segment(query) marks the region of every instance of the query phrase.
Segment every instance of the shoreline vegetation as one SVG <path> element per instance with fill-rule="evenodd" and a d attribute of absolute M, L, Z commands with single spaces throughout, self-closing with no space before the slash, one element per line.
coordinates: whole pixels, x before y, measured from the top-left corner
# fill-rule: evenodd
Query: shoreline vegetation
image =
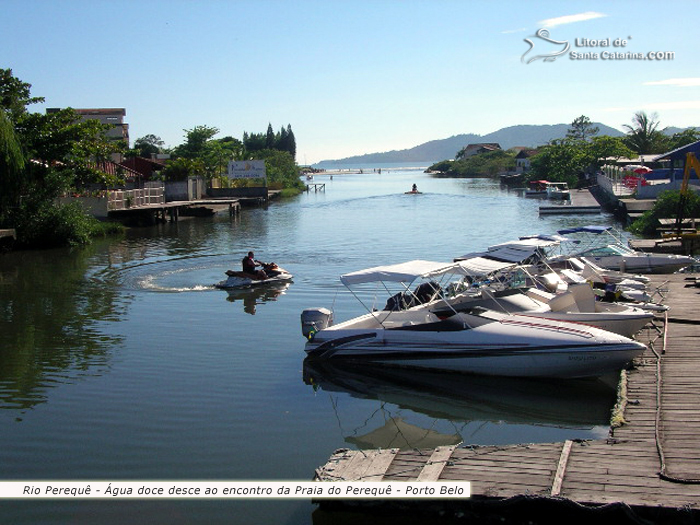
<path fill-rule="evenodd" d="M 183 181 L 194 175 L 220 187 L 244 187 L 250 185 L 249 180 L 230 180 L 226 174 L 229 161 L 265 160 L 268 189 L 280 190 L 285 197 L 300 193 L 305 187 L 299 177 L 300 171 L 296 163 L 296 141 L 290 124 L 275 133 L 270 123 L 266 133 L 244 133 L 241 141 L 230 136 L 216 140 L 219 129 L 208 126 L 197 126 L 185 132 L 185 142 L 171 149 L 163 148 L 163 141 L 155 135 L 147 135 L 136 140 L 132 150 L 122 137 L 113 140 L 106 135 L 113 127 L 90 118 L 84 120 L 72 107 L 32 114 L 28 109 L 32 104 L 44 102 L 44 98 L 31 96 L 31 85 L 13 76 L 12 69 L 0 69 L 0 228 L 16 230 L 15 248 L 25 249 L 44 248 L 87 244 L 94 237 L 123 233 L 126 229 L 120 224 L 100 221 L 84 212 L 78 203 L 61 204 L 58 199 L 67 194 L 80 194 L 98 189 L 103 190 L 122 189 L 135 182 L 127 179 L 127 169 L 113 159 L 162 155 L 169 157 L 166 166 L 150 180 Z"/>
<path fill-rule="evenodd" d="M 637 112 L 632 119 L 632 125 L 625 125 L 627 133 L 623 138 L 599 134 L 599 128 L 593 125 L 588 117 L 582 115 L 572 122 L 565 138 L 552 140 L 546 145 L 534 149 L 513 148 L 506 151 L 484 147 L 472 155 L 466 147 L 457 152 L 454 160 L 444 160 L 431 165 L 427 171 L 438 176 L 498 178 L 502 175 L 515 173 L 517 159 L 526 159 L 530 169 L 523 170 L 522 184 L 537 180 L 547 180 L 551 182 L 566 182 L 571 188 L 586 187 L 590 178 L 612 159 L 632 159 L 644 155 L 666 153 L 700 140 L 700 131 L 693 127 L 670 135 L 659 129 L 659 122 L 656 115 L 650 116 L 643 112 Z M 682 196 L 679 191 L 666 191 L 658 198 L 653 208 L 631 224 L 629 230 L 640 236 L 654 236 L 660 224 L 659 218 L 676 217 L 679 213 L 686 217 L 697 217 L 700 212 L 700 198 L 693 190 Z"/>

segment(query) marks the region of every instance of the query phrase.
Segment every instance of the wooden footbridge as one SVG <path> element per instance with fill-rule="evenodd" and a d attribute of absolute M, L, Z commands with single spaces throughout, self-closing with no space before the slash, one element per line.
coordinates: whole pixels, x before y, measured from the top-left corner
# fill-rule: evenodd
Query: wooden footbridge
<path fill-rule="evenodd" d="M 700 282 L 689 274 L 654 277 L 652 285 L 661 290 L 669 310 L 636 337 L 649 346 L 632 370 L 622 372 L 618 400 L 608 438 L 603 440 L 500 446 L 480 446 L 442 447 L 432 450 L 338 450 L 316 473 L 316 479 L 322 481 L 471 481 L 472 497 L 467 500 L 444 500 L 422 509 L 406 500 L 396 511 L 451 513 L 478 517 L 515 515 L 524 522 L 529 514 L 538 523 L 544 515 L 554 522 L 576 516 L 591 519 L 616 516 L 623 520 L 682 521 L 697 522 L 700 517 L 700 346 Z M 348 502 L 323 500 L 319 510 L 326 512 L 352 504 L 357 511 L 358 499 Z M 376 510 L 378 502 L 370 502 L 371 506 L 361 511 Z"/>

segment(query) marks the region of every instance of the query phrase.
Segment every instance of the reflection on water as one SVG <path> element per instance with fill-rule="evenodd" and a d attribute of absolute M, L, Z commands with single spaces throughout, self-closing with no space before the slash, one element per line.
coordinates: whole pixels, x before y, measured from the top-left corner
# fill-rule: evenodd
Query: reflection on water
<path fill-rule="evenodd" d="M 90 258 L 97 247 L 76 253 L 69 250 L 5 254 L 0 259 L 0 408 L 25 410 L 47 400 L 49 388 L 85 376 L 101 375 L 108 366 L 110 350 L 121 342 L 121 337 L 106 334 L 98 327 L 102 322 L 118 320 L 126 307 L 128 300 L 111 280 L 84 279 Z"/>
<path fill-rule="evenodd" d="M 291 284 L 290 282 L 277 282 L 275 283 L 263 284 L 256 287 L 251 287 L 240 289 L 233 289 L 227 290 L 227 301 L 234 303 L 239 301 L 243 303 L 243 311 L 254 316 L 258 305 L 277 300 L 282 295 L 284 295 Z"/>
<path fill-rule="evenodd" d="M 404 369 L 343 362 L 318 361 L 307 358 L 304 362 L 303 378 L 305 383 L 328 392 L 342 392 L 356 398 L 376 400 L 380 402 L 355 429 L 344 426 L 346 441 L 361 448 L 391 447 L 410 448 L 455 444 L 459 440 L 474 444 L 473 426 L 493 424 L 543 425 L 571 429 L 588 429 L 609 424 L 610 408 L 614 402 L 616 393 L 611 384 L 600 379 L 567 381 L 488 377 Z M 416 419 L 423 422 L 422 426 L 407 419 L 416 415 L 424 416 Z M 341 407 L 336 407 L 339 420 L 343 418 Z M 447 432 L 438 430 L 438 425 L 449 428 Z M 472 430 L 465 429 L 468 423 Z"/>

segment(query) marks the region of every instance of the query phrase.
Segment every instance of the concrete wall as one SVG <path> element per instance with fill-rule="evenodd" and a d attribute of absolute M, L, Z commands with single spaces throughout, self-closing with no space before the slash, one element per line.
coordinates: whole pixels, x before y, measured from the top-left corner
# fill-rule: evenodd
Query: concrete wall
<path fill-rule="evenodd" d="M 656 199 L 664 191 L 672 190 L 679 191 L 683 180 L 675 180 L 671 182 L 663 184 L 656 184 L 644 186 L 638 185 L 636 196 L 637 199 Z M 700 187 L 696 184 L 698 180 L 690 182 L 688 188 L 700 193 Z"/>
<path fill-rule="evenodd" d="M 67 197 L 59 198 L 58 201 L 61 204 L 67 204 L 75 201 L 79 202 L 85 211 L 87 213 L 99 219 L 106 219 L 108 216 L 108 198 L 106 197 Z"/>
<path fill-rule="evenodd" d="M 199 177 L 190 177 L 187 181 L 165 182 L 165 194 L 166 202 L 200 200 L 206 193 L 206 185 L 204 180 Z"/>

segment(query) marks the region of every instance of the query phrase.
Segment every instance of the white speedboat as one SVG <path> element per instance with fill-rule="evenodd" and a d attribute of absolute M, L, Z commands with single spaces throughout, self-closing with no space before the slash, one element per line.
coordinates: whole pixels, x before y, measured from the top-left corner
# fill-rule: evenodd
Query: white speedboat
<path fill-rule="evenodd" d="M 222 289 L 235 289 L 273 283 L 281 283 L 291 281 L 293 277 L 289 272 L 273 263 L 264 263 L 263 269 L 268 277 L 265 279 L 259 279 L 255 276 L 241 271 L 236 271 L 230 270 L 226 271 L 227 279 L 215 284 L 214 287 Z"/>
<path fill-rule="evenodd" d="M 610 226 L 586 226 L 557 231 L 561 235 L 582 234 L 584 238 L 578 241 L 579 246 L 573 248 L 566 256 L 584 257 L 599 266 L 608 269 L 624 272 L 648 274 L 670 274 L 698 262 L 692 257 L 679 255 L 647 253 L 633 250 L 624 244 L 614 234 Z"/>
<path fill-rule="evenodd" d="M 403 285 L 404 290 L 399 297 L 395 294 L 385 310 L 368 309 L 368 313 L 338 324 L 332 323 L 332 313 L 324 309 L 309 309 L 302 312 L 302 331 L 308 338 L 305 349 L 309 357 L 317 359 L 346 359 L 386 366 L 398 366 L 429 370 L 442 370 L 489 375 L 532 377 L 575 377 L 598 376 L 620 369 L 645 350 L 645 346 L 628 338 L 587 325 L 487 310 L 469 313 L 451 312 L 440 317 L 428 309 L 435 300 L 447 300 L 443 291 L 451 288 L 445 281 L 451 277 L 468 275 L 469 271 L 459 263 L 439 263 L 427 261 L 411 261 L 403 264 L 371 268 L 341 276 L 341 281 L 352 292 L 352 286 L 368 283 L 382 283 L 387 291 L 390 283 Z M 411 285 L 419 279 L 435 293 L 418 298 L 421 287 L 411 292 Z"/>
<path fill-rule="evenodd" d="M 470 312 L 480 308 L 484 308 L 511 314 L 515 313 L 534 318 L 543 318 L 568 322 L 582 323 L 631 338 L 654 318 L 654 313 L 626 304 L 597 301 L 593 290 L 588 283 L 568 284 L 567 290 L 556 294 L 533 288 L 520 289 L 514 288 L 501 291 L 494 291 L 484 288 L 474 295 L 464 294 L 449 301 L 449 305 L 440 302 L 431 310 L 439 316 L 450 309 L 466 312 Z"/>
<path fill-rule="evenodd" d="M 546 180 L 535 180 L 529 182 L 529 187 L 523 193 L 524 196 L 528 198 L 547 198 L 547 186 L 550 182 Z"/>
<path fill-rule="evenodd" d="M 569 188 L 567 182 L 549 182 L 546 186 L 546 195 L 548 199 L 559 200 L 570 200 L 571 197 Z"/>

